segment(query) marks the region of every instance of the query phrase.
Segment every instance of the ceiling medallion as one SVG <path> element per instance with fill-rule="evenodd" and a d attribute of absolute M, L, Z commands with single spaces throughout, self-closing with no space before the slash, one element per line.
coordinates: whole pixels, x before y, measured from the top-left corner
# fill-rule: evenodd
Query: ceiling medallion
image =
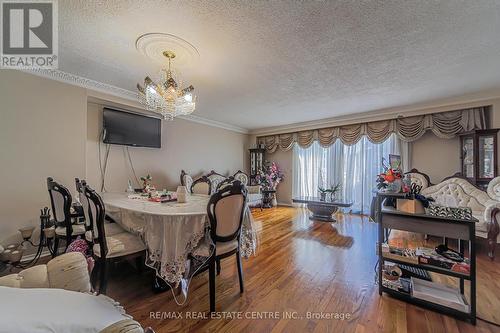
<path fill-rule="evenodd" d="M 144 81 L 144 86 L 137 84 L 139 100 L 145 107 L 149 111 L 155 112 L 161 114 L 164 120 L 172 120 L 176 117 L 182 115 L 189 115 L 195 110 L 196 102 L 196 97 L 193 93 L 195 88 L 191 85 L 181 89 L 182 85 L 180 81 L 171 69 L 171 62 L 177 55 L 171 50 L 162 51 L 163 56 L 168 59 L 168 69 L 163 69 L 160 82 L 156 83 L 147 75 Z"/>

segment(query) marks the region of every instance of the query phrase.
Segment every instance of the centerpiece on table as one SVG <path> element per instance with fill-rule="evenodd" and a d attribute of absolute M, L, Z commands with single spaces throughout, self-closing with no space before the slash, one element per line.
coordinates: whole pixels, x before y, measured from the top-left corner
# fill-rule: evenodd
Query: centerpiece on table
<path fill-rule="evenodd" d="M 274 162 L 270 162 L 266 161 L 263 168 L 259 171 L 255 178 L 258 184 L 265 190 L 272 190 L 276 191 L 278 184 L 284 180 L 284 175 L 281 169 L 278 164 Z M 272 206 L 276 206 L 277 202 L 276 195 L 273 196 L 272 202 Z"/>
<path fill-rule="evenodd" d="M 328 188 L 318 187 L 318 190 L 320 194 L 320 200 L 322 201 L 326 201 L 326 195 L 329 194 L 330 194 L 330 201 L 334 201 L 338 192 L 341 190 L 341 186 L 340 183 L 338 183 L 334 185 L 333 184 Z"/>
<path fill-rule="evenodd" d="M 177 196 L 176 192 L 167 191 L 166 189 L 162 191 L 158 191 L 152 183 L 152 176 L 148 174 L 147 176 L 139 178 L 142 182 L 142 196 L 147 197 L 149 201 L 158 202 L 168 202 L 177 200 Z"/>
<path fill-rule="evenodd" d="M 396 155 L 389 155 L 389 164 L 384 157 L 382 160 L 383 173 L 379 174 L 377 180 L 377 189 L 392 193 L 397 193 L 401 191 L 402 185 L 402 179 L 401 160 L 400 156 Z"/>

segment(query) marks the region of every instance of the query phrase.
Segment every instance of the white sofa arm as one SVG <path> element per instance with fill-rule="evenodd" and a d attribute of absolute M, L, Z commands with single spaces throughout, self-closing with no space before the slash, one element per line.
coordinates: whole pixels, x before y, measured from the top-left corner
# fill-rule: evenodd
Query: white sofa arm
<path fill-rule="evenodd" d="M 261 192 L 261 186 L 259 185 L 251 185 L 246 187 L 247 188 L 248 194 L 260 194 Z"/>
<path fill-rule="evenodd" d="M 21 271 L 17 274 L 11 274 L 0 278 L 0 286 L 19 288 L 55 288 L 81 292 L 90 292 L 91 288 L 87 262 L 83 254 L 76 252 L 72 252 L 61 255 L 49 261 L 47 265 L 37 265 Z"/>

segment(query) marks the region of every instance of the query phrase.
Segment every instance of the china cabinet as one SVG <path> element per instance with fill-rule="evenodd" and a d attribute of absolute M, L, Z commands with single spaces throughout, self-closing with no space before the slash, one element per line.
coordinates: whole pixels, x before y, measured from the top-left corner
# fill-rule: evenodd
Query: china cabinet
<path fill-rule="evenodd" d="M 262 170 L 264 163 L 265 148 L 253 148 L 253 149 L 249 149 L 250 155 L 250 179 L 251 185 L 255 185 L 255 178 L 259 171 Z"/>
<path fill-rule="evenodd" d="M 461 168 L 462 175 L 474 184 L 480 187 L 486 187 L 489 181 L 498 175 L 497 138 L 498 129 L 489 129 L 485 130 L 477 130 L 461 134 L 460 136 L 461 148 Z"/>

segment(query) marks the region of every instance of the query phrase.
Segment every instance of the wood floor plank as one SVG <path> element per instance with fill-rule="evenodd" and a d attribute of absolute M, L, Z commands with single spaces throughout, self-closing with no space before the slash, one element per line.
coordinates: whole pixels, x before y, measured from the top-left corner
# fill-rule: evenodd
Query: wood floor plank
<path fill-rule="evenodd" d="M 257 225 L 259 240 L 257 256 L 243 261 L 245 292 L 240 295 L 235 261 L 233 257 L 222 260 L 222 271 L 216 280 L 216 311 L 242 313 L 243 319 L 220 319 L 186 318 L 188 313 L 195 312 L 208 315 L 208 282 L 207 273 L 200 274 L 192 279 L 188 301 L 182 306 L 176 305 L 170 292 L 155 295 L 151 290 L 152 272 L 136 273 L 126 264 L 119 265 L 111 275 L 108 287 L 109 295 L 119 301 L 131 315 L 143 325 L 153 327 L 158 333 L 167 332 L 393 332 L 401 333 L 442 332 L 498 332 L 499 328 L 480 321 L 476 326 L 397 300 L 386 295 L 380 296 L 374 279 L 374 268 L 376 263 L 375 246 L 377 238 L 377 225 L 358 215 L 337 215 L 338 222 L 333 224 L 309 221 L 307 210 L 288 207 L 280 207 L 262 210 L 256 209 L 252 211 Z M 485 247 L 478 250 L 478 316 L 500 323 L 500 263 L 488 261 Z M 150 312 L 181 312 L 181 319 L 154 319 Z M 349 320 L 321 318 L 321 314 L 349 315 Z M 267 312 L 279 314 L 277 318 L 257 319 L 253 317 Z M 408 236 L 416 244 L 423 240 L 415 236 Z M 447 283 L 457 283 L 452 280 L 442 279 Z"/>

